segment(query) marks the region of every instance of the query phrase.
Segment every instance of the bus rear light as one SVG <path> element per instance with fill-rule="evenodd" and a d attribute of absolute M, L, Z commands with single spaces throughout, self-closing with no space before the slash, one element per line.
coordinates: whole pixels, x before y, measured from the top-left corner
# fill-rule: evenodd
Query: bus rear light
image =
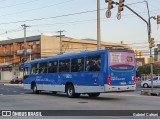
<path fill-rule="evenodd" d="M 136 84 L 136 75 L 135 75 L 133 76 L 132 77 L 133 82 L 134 80 L 134 84 Z"/>
<path fill-rule="evenodd" d="M 111 85 L 111 79 L 110 75 L 108 75 L 107 80 L 107 84 L 110 85 Z"/>

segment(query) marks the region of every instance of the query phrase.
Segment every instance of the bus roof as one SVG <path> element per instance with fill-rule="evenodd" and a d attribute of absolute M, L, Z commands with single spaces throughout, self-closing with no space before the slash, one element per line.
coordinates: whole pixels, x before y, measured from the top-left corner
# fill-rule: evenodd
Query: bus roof
<path fill-rule="evenodd" d="M 107 50 L 112 51 L 123 51 L 121 52 L 128 51 L 132 51 L 130 50 L 125 50 L 119 49 L 121 50 L 117 49 L 119 50 L 115 49 L 111 49 L 113 50 L 107 49 L 103 49 L 103 50 L 89 51 L 80 52 L 76 53 L 78 52 L 72 53 L 67 53 L 63 54 L 50 57 L 46 58 L 39 59 L 25 62 L 26 64 L 29 63 L 42 62 L 48 60 L 52 60 L 53 58 L 56 59 L 69 58 L 77 56 L 91 55 L 94 54 L 103 53 L 107 51 Z"/>
<path fill-rule="evenodd" d="M 56 59 L 68 58 L 76 56 L 83 56 L 89 54 L 95 54 L 99 53 L 103 53 L 107 50 L 98 50 L 96 51 L 90 51 L 80 52 L 76 53 L 78 52 L 72 53 L 67 53 L 63 54 L 50 57 L 46 58 L 39 59 L 25 62 L 26 63 L 31 63 L 40 62 L 43 61 L 41 62 L 48 60 L 52 60 L 53 58 Z"/>

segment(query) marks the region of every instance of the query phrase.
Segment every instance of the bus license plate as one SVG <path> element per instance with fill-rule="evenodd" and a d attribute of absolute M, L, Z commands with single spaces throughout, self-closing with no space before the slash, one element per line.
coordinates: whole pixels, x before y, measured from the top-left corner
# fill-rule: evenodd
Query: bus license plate
<path fill-rule="evenodd" d="M 127 83 L 125 82 L 121 82 L 121 85 L 125 85 Z"/>

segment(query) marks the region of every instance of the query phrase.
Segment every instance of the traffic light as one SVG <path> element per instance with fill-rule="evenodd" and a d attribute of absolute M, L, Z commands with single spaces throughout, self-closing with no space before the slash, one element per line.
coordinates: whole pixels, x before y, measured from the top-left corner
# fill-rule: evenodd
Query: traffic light
<path fill-rule="evenodd" d="M 160 15 L 158 15 L 157 18 L 157 24 L 160 24 Z"/>
<path fill-rule="evenodd" d="M 122 10 L 123 12 L 123 9 L 124 3 L 122 3 L 126 1 L 124 0 L 119 0 L 118 8 L 118 12 L 119 14 Z"/>
<path fill-rule="evenodd" d="M 135 55 L 137 58 L 138 54 L 138 51 L 136 49 L 135 51 Z"/>
<path fill-rule="evenodd" d="M 106 4 L 108 1 L 108 11 L 110 11 L 113 7 L 113 3 L 115 3 L 111 0 L 105 0 Z"/>
<path fill-rule="evenodd" d="M 142 56 L 142 52 L 140 50 L 139 55 L 140 56 Z"/>
<path fill-rule="evenodd" d="M 155 43 L 154 38 L 151 38 L 150 41 L 150 48 L 151 48 L 155 47 Z"/>
<path fill-rule="evenodd" d="M 152 63 L 156 62 L 155 61 L 155 58 L 153 56 L 152 58 Z"/>

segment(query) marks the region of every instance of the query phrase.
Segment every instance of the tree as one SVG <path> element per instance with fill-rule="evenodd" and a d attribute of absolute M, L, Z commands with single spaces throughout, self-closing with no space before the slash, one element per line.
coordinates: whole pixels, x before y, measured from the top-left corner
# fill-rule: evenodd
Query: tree
<path fill-rule="evenodd" d="M 137 69 L 137 76 L 141 76 L 141 74 L 150 74 L 150 64 L 145 64 L 147 65 L 139 66 Z M 155 64 L 157 63 L 153 64 L 153 73 L 156 74 L 160 74 L 160 64 Z"/>

